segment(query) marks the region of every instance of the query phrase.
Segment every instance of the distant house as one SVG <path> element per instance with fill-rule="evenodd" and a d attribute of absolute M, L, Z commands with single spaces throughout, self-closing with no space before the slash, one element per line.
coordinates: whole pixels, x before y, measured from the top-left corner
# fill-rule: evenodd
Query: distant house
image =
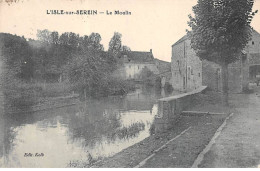
<path fill-rule="evenodd" d="M 175 90 L 184 91 L 184 92 L 193 90 L 198 88 L 203 85 L 207 86 L 211 89 L 217 91 L 222 91 L 221 67 L 217 64 L 206 60 L 200 60 L 193 49 L 191 48 L 190 41 L 186 35 L 172 45 L 171 72 L 172 70 L 172 85 Z M 229 91 L 236 93 L 241 92 L 248 87 L 249 82 L 254 82 L 256 78 L 260 73 L 260 34 L 254 30 L 252 32 L 252 40 L 248 42 L 248 44 L 245 49 L 240 51 L 242 52 L 239 54 L 239 60 L 233 63 L 228 66 L 229 78 Z"/>
<path fill-rule="evenodd" d="M 159 71 L 155 63 L 154 57 L 151 49 L 149 52 L 131 51 L 124 53 L 120 56 L 120 64 L 118 68 L 114 74 L 115 76 L 120 77 L 124 79 L 128 79 L 139 80 L 141 79 L 140 76 L 141 71 L 145 68 L 149 70 L 155 74 L 159 74 Z"/>

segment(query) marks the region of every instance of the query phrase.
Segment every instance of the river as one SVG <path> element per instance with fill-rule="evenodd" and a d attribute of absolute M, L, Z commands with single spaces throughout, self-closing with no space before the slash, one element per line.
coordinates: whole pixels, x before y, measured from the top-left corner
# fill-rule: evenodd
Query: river
<path fill-rule="evenodd" d="M 150 136 L 150 129 L 158 109 L 157 103 L 157 99 L 165 96 L 164 90 L 159 92 L 153 89 L 138 89 L 134 92 L 129 93 L 125 96 L 109 97 L 98 100 L 92 100 L 87 102 L 83 102 L 74 106 L 67 107 L 41 112 L 17 114 L 15 117 L 6 117 L 1 119 L 0 128 L 0 167 L 88 167 L 92 164 L 106 157 L 112 156 L 126 148 L 135 144 Z"/>

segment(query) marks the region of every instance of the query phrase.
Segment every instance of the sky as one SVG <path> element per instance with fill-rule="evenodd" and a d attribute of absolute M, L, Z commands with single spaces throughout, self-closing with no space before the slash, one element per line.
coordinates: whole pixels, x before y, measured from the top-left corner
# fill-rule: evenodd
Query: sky
<path fill-rule="evenodd" d="M 89 35 L 93 32 L 99 33 L 102 38 L 101 42 L 107 51 L 109 42 L 115 31 L 122 33 L 122 44 L 130 47 L 132 51 L 148 51 L 152 49 L 155 58 L 167 61 L 171 61 L 171 45 L 183 36 L 189 28 L 187 24 L 189 14 L 192 14 L 192 8 L 197 2 L 197 0 L 54 0 L 0 0 L 0 32 L 15 34 L 27 38 L 31 38 L 36 39 L 37 30 L 47 29 L 51 31 L 58 31 L 59 33 L 68 32 L 73 32 L 82 35 Z M 46 10 L 62 10 L 66 11 L 87 10 L 97 10 L 98 15 L 48 15 Z M 260 13 L 257 13 L 252 22 L 253 28 L 260 33 Z M 106 15 L 106 11 L 114 12 L 116 10 L 131 12 L 131 15 Z M 256 0 L 253 9 L 260 9 L 260 0 Z M 104 14 L 99 14 L 99 12 L 104 12 Z"/>

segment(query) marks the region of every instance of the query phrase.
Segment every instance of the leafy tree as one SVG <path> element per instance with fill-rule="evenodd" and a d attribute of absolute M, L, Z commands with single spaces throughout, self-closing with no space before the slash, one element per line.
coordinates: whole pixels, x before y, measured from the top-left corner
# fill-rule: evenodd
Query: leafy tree
<path fill-rule="evenodd" d="M 228 106 L 228 64 L 232 63 L 238 59 L 240 55 L 242 50 L 244 49 L 251 37 L 251 28 L 250 24 L 254 15 L 258 11 L 252 12 L 252 7 L 255 0 L 198 0 L 197 5 L 193 6 L 194 18 L 190 14 L 189 17 L 190 21 L 188 23 L 192 30 L 187 33 L 191 40 L 191 45 L 194 50 L 199 57 L 203 60 L 208 60 L 216 63 L 220 65 L 222 69 L 223 95 L 223 102 Z"/>
<path fill-rule="evenodd" d="M 66 32 L 62 34 L 61 35 L 59 39 L 59 41 L 61 45 L 68 45 L 69 43 L 69 34 L 70 33 Z"/>
<path fill-rule="evenodd" d="M 109 47 L 108 51 L 112 53 L 116 56 L 118 55 L 122 48 L 122 44 L 121 39 L 122 35 L 120 33 L 116 32 L 115 32 L 109 43 Z"/>
<path fill-rule="evenodd" d="M 113 66 L 108 65 L 110 61 L 108 57 L 107 59 L 107 54 L 103 51 L 99 51 L 91 47 L 92 48 L 86 48 L 77 54 L 76 53 L 70 61 L 68 67 L 67 65 L 68 71 L 69 79 L 76 89 L 81 90 L 83 90 L 83 93 L 85 97 L 85 99 L 87 95 L 92 96 L 94 92 L 99 92 L 98 89 L 104 82 L 105 78 L 108 78 L 112 71 Z"/>
<path fill-rule="evenodd" d="M 103 52 L 104 48 L 103 45 L 100 43 L 102 39 L 101 38 L 100 34 L 98 33 L 91 33 L 89 37 L 88 38 L 88 45 L 95 49 L 96 50 L 102 50 Z"/>
<path fill-rule="evenodd" d="M 15 36 L 10 34 L 6 34 L 2 33 L 4 34 L 0 34 L 0 40 L 1 44 L 0 45 L 1 57 L 3 61 L 6 71 L 8 71 L 6 77 L 12 76 L 21 78 L 25 80 L 29 80 L 32 76 L 32 69 L 33 69 L 31 57 L 32 53 L 30 48 L 29 47 L 28 43 L 24 37 Z"/>
<path fill-rule="evenodd" d="M 122 51 L 125 52 L 131 51 L 131 49 L 127 46 L 123 45 L 122 47 Z"/>
<path fill-rule="evenodd" d="M 45 29 L 43 30 L 37 30 L 37 36 L 38 40 L 39 40 L 45 43 L 51 43 L 51 32 L 49 30 Z"/>
<path fill-rule="evenodd" d="M 53 32 L 52 31 L 50 35 L 51 39 L 51 43 L 54 44 L 58 44 L 59 42 L 59 33 L 56 31 Z"/>

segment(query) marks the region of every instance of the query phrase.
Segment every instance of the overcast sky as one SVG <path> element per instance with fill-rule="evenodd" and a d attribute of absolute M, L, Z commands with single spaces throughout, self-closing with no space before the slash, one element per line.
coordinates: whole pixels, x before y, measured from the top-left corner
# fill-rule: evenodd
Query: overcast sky
<path fill-rule="evenodd" d="M 0 32 L 15 34 L 22 36 L 23 35 L 27 38 L 36 38 L 37 29 L 47 29 L 51 31 L 66 32 L 74 32 L 83 35 L 88 35 L 92 32 L 100 33 L 102 38 L 102 43 L 107 51 L 109 41 L 115 31 L 122 33 L 122 43 L 130 47 L 134 51 L 149 51 L 151 48 L 155 57 L 167 61 L 171 61 L 171 45 L 184 35 L 185 31 L 188 27 L 187 23 L 188 19 L 188 14 L 192 14 L 192 7 L 196 4 L 197 0 L 111 0 L 27 0 L 20 1 L 17 3 L 12 3 L 8 5 L 4 0 L 0 0 Z M 45 10 L 67 10 L 69 11 L 84 10 L 110 11 L 118 10 L 131 12 L 131 15 L 120 16 L 116 15 L 109 16 L 105 14 L 91 15 L 47 15 Z M 256 31 L 260 32 L 260 13 L 258 13 L 253 20 L 252 25 Z M 254 9 L 260 9 L 260 0 L 255 1 Z"/>

